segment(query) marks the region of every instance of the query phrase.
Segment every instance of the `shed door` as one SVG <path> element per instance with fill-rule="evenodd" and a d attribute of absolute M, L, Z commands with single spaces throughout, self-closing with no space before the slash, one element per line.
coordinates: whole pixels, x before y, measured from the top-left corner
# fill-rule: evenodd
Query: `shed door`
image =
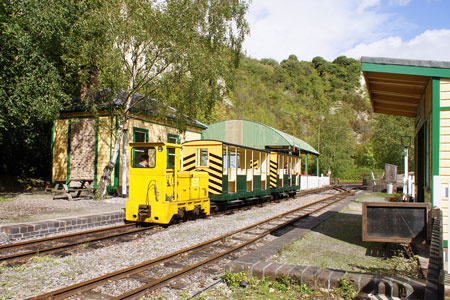
<path fill-rule="evenodd" d="M 72 120 L 71 124 L 70 153 L 70 179 L 94 179 L 95 141 L 95 119 L 84 119 Z"/>

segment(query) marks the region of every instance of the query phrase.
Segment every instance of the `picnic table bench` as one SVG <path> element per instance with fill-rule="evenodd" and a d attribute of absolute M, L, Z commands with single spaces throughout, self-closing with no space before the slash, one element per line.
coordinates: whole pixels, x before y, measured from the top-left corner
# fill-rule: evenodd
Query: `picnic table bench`
<path fill-rule="evenodd" d="M 70 202 L 77 198 L 86 197 L 93 198 L 95 190 L 92 186 L 94 179 L 70 179 L 66 181 L 56 181 L 55 186 L 52 190 L 53 194 L 53 200 L 58 199 L 68 199 Z"/>

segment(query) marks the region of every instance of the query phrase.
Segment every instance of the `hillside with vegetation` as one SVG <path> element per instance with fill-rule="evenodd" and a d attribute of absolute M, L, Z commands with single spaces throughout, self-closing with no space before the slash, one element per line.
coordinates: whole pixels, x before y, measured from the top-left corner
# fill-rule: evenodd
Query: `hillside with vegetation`
<path fill-rule="evenodd" d="M 115 1 L 111 0 L 80 1 L 14 0 L 0 5 L 0 170 L 0 176 L 39 177 L 49 179 L 51 171 L 51 138 L 52 122 L 57 119 L 64 104 L 78 98 L 88 104 L 99 90 L 109 89 L 111 97 L 122 90 L 127 90 L 129 100 L 136 92 L 178 109 L 176 127 L 182 131 L 185 127 L 187 115 L 208 124 L 225 119 L 248 119 L 269 125 L 305 140 L 320 152 L 320 171 L 326 173 L 329 169 L 335 177 L 359 179 L 359 174 L 384 167 L 384 163 L 402 165 L 401 135 L 413 135 L 413 120 L 373 114 L 361 78 L 360 61 L 341 56 L 330 63 L 319 56 L 310 61 L 300 61 L 293 55 L 279 63 L 272 59 L 254 60 L 241 55 L 242 43 L 248 31 L 248 25 L 244 17 L 249 5 L 244 1 L 233 1 L 224 6 L 218 2 L 208 2 L 201 6 L 193 4 L 187 7 L 184 0 L 163 1 L 166 5 L 136 0 Z M 126 121 L 128 108 L 124 105 L 113 112 Z M 310 172 L 315 172 L 315 160 L 309 164 Z M 221 30 L 238 24 L 238 30 Z M 181 20 L 179 11 L 182 7 L 185 11 Z M 159 117 L 167 116 L 162 110 Z M 139 67 L 140 61 L 148 65 Z M 132 54 L 133 59 L 127 59 Z"/>
<path fill-rule="evenodd" d="M 362 76 L 360 61 L 342 56 L 330 62 L 316 56 L 311 62 L 299 61 L 294 54 L 279 63 L 271 59 L 258 60 L 247 58 L 242 59 L 229 95 L 217 108 L 216 121 L 231 119 L 246 119 L 263 123 L 303 139 L 320 152 L 320 173 L 326 173 L 331 170 L 332 176 L 350 180 L 360 180 L 363 173 L 370 174 L 372 170 L 383 169 L 385 163 L 394 164 L 403 169 L 403 152 L 400 139 L 402 135 L 414 136 L 414 119 L 391 116 L 373 113 Z M 316 162 L 310 156 L 309 173 L 316 173 Z M 410 157 L 411 167 L 414 159 Z"/>

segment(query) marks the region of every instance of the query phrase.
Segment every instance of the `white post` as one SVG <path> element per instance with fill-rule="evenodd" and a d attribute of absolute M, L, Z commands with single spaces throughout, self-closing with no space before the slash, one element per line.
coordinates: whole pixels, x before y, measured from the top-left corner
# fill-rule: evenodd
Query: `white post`
<path fill-rule="evenodd" d="M 442 182 L 441 177 L 436 175 L 437 176 L 433 176 L 433 206 L 437 207 L 441 209 L 442 209 Z"/>
<path fill-rule="evenodd" d="M 124 129 L 122 149 L 122 196 L 127 198 L 128 194 L 128 189 L 127 191 L 128 183 L 127 181 L 128 177 L 128 157 L 127 153 L 128 143 L 128 129 Z"/>
<path fill-rule="evenodd" d="M 407 200 L 408 190 L 408 184 L 407 186 L 408 179 L 407 181 L 408 175 L 408 147 L 404 147 L 404 168 L 403 187 L 403 196 L 402 200 L 405 201 Z"/>
<path fill-rule="evenodd" d="M 448 205 L 449 201 L 450 202 L 448 198 L 449 197 L 448 192 L 448 188 L 450 188 L 450 178 L 448 182 L 447 180 L 447 185 L 446 187 L 441 185 L 441 189 L 440 190 L 442 194 L 442 197 L 446 197 L 447 198 L 447 216 L 450 216 L 450 205 Z M 446 255 L 447 261 L 447 271 L 449 275 L 450 273 L 450 263 L 449 252 L 450 246 L 449 248 L 448 246 Z M 450 232 L 450 222 L 448 222 L 447 229 L 447 237 L 449 236 Z M 444 260 L 444 264 L 445 262 L 445 251 L 443 254 Z M 442 221 L 442 226 L 443 224 L 443 219 Z"/>

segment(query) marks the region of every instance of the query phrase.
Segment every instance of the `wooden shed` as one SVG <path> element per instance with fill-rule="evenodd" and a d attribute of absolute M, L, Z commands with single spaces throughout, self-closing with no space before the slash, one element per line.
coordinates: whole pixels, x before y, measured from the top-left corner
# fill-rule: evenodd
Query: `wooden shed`
<path fill-rule="evenodd" d="M 416 194 L 414 199 L 418 202 L 429 202 L 434 206 L 438 206 L 442 209 L 443 217 L 444 247 L 448 247 L 448 191 L 450 175 L 450 62 L 400 59 L 373 57 L 361 57 L 362 69 L 367 86 L 374 112 L 379 113 L 415 118 L 415 136 Z"/>
<path fill-rule="evenodd" d="M 95 98 L 88 103 L 82 103 L 78 98 L 66 104 L 59 118 L 53 122 L 51 147 L 52 153 L 52 183 L 59 182 L 66 182 L 70 179 L 91 179 L 96 188 L 104 168 L 112 157 L 116 134 L 118 129 L 119 121 L 116 110 L 121 107 L 124 97 L 123 93 L 113 99 L 108 99 L 107 92 L 98 92 Z M 196 120 L 186 121 L 186 132 L 181 133 L 176 129 L 174 116 L 177 112 L 172 107 L 163 106 L 167 118 L 157 117 L 156 110 L 162 107 L 156 100 L 152 99 L 135 106 L 130 112 L 128 121 L 126 138 L 128 142 L 165 142 L 180 143 L 187 141 L 200 139 L 202 130 L 208 127 Z M 117 191 L 122 185 L 120 154 L 113 172 L 108 190 Z M 143 96 L 136 94 L 132 102 L 140 100 Z M 96 111 L 88 110 L 87 107 L 91 107 L 95 103 Z"/>

